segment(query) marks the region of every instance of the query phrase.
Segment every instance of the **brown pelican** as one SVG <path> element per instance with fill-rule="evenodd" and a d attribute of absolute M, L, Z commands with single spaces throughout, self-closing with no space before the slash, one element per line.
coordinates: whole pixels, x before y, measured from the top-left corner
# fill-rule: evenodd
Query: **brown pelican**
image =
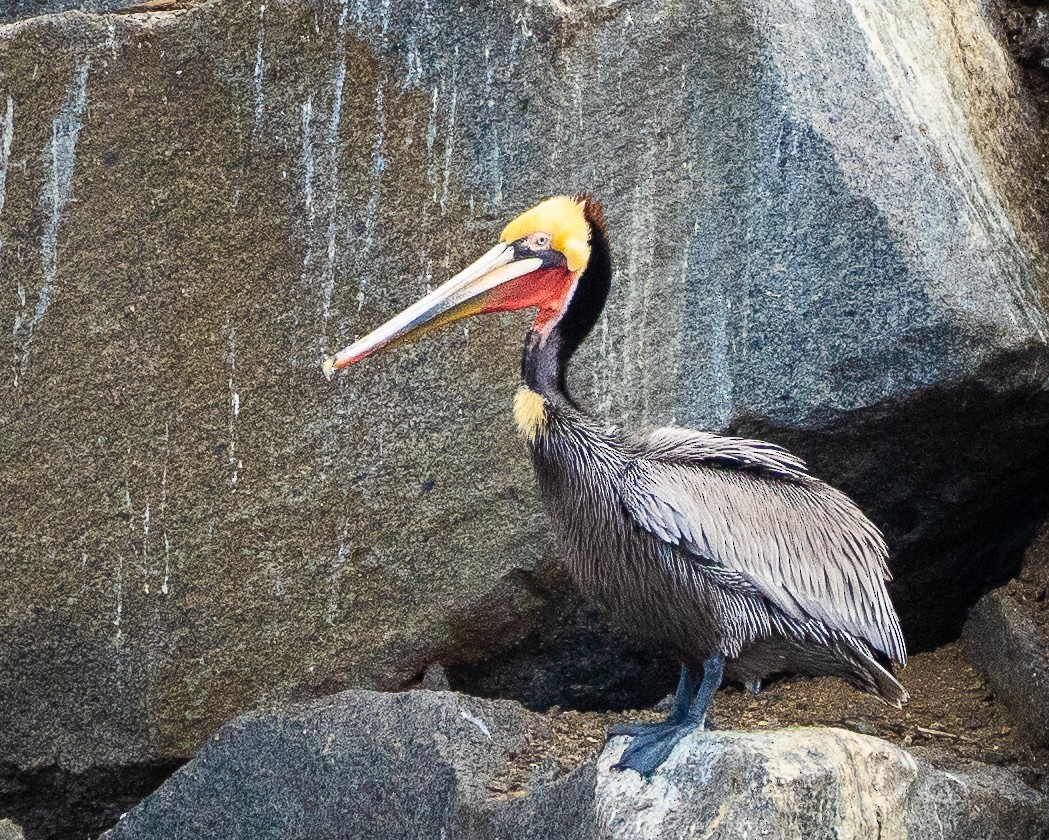
<path fill-rule="evenodd" d="M 497 245 L 468 268 L 394 318 L 324 362 L 326 375 L 439 325 L 477 313 L 535 308 L 538 313 L 524 344 L 521 387 L 514 400 L 514 420 L 529 447 L 543 501 L 561 539 L 569 571 L 584 595 L 605 610 L 615 625 L 651 648 L 677 658 L 682 667 L 672 710 L 665 722 L 617 727 L 609 733 L 634 736 L 617 766 L 650 776 L 687 732 L 703 727 L 712 697 L 725 677 L 750 684 L 778 672 L 836 676 L 899 707 L 908 697 L 890 669 L 905 664 L 906 652 L 899 622 L 887 593 L 887 549 L 881 534 L 848 497 L 808 473 L 802 460 L 770 443 L 678 428 L 662 428 L 643 436 L 614 432 L 582 411 L 566 390 L 566 366 L 597 321 L 611 286 L 611 254 L 600 208 L 592 198 L 558 196 L 545 201 L 508 223 Z"/>

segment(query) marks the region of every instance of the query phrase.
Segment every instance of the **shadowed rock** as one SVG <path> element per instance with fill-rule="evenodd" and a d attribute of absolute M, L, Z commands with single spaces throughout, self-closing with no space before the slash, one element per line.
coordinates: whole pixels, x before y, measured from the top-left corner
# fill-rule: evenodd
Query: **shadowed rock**
<path fill-rule="evenodd" d="M 987 594 L 973 608 L 966 623 L 963 635 L 965 654 L 975 667 L 985 675 L 995 691 L 1017 716 L 1023 736 L 1035 745 L 1049 746 L 1049 607 L 1047 603 L 1049 588 L 1049 521 L 1026 553 L 1018 580 Z"/>
<path fill-rule="evenodd" d="M 533 782 L 526 797 L 510 798 L 489 788 L 489 783 L 531 739 L 549 738 L 549 721 L 510 702 L 481 700 L 447 692 L 414 691 L 395 695 L 358 691 L 274 712 L 254 712 L 232 721 L 213 735 L 194 759 L 104 835 L 108 840 L 215 838 L 292 840 L 296 838 L 457 838 L 483 840 L 503 838 L 578 840 L 594 837 L 592 763 L 563 778 Z"/>

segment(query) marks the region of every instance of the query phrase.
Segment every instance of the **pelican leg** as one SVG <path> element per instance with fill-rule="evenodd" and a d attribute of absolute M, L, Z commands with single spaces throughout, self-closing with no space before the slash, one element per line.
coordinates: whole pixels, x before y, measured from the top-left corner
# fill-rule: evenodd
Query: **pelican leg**
<path fill-rule="evenodd" d="M 608 737 L 619 736 L 629 736 L 633 737 L 658 731 L 662 731 L 680 724 L 685 718 L 690 708 L 696 690 L 698 682 L 692 671 L 686 666 L 682 666 L 680 676 L 671 711 L 665 721 L 661 721 L 645 723 L 624 723 L 613 726 L 608 729 Z"/>
<path fill-rule="evenodd" d="M 705 659 L 703 677 L 698 690 L 683 720 L 675 724 L 663 724 L 661 728 L 639 734 L 626 749 L 614 769 L 633 769 L 646 779 L 667 759 L 679 741 L 694 730 L 703 728 L 709 706 L 714 695 L 721 684 L 723 677 L 725 658 L 721 653 Z"/>

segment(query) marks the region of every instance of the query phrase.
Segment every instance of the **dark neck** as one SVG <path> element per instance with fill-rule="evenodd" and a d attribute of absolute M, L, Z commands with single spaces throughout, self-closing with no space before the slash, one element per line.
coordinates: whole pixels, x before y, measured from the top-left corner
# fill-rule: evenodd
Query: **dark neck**
<path fill-rule="evenodd" d="M 588 218 L 591 230 L 591 252 L 589 260 L 564 313 L 550 331 L 545 342 L 540 343 L 540 335 L 532 330 L 526 337 L 522 365 L 522 375 L 527 386 L 532 390 L 554 401 L 564 400 L 574 404 L 567 390 L 566 377 L 569 361 L 598 321 L 605 304 L 611 284 L 611 258 L 607 239 L 600 221 Z"/>

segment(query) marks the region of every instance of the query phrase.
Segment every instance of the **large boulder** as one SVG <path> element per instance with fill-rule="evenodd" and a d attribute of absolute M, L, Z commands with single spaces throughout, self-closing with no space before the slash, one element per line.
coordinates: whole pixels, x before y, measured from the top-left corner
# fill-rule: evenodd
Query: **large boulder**
<path fill-rule="evenodd" d="M 912 643 L 923 647 L 954 632 L 981 588 L 1007 574 L 1043 498 L 1035 494 L 1048 446 L 1044 228 L 1038 226 L 1036 118 L 978 0 L 640 2 L 615 3 L 226 0 L 110 15 L 86 0 L 82 10 L 22 19 L 22 2 L 0 28 L 0 314 L 8 363 L 0 385 L 0 547 L 0 758 L 6 773 L 83 773 L 185 760 L 218 724 L 246 708 L 358 686 L 401 687 L 438 659 L 450 665 L 488 660 L 495 648 L 526 637 L 526 643 L 474 677 L 492 690 L 525 685 L 535 661 L 559 660 L 565 677 L 529 698 L 536 706 L 562 699 L 565 687 L 610 678 L 620 657 L 598 633 L 557 635 L 564 615 L 546 609 L 554 551 L 508 416 L 524 318 L 507 316 L 443 332 L 326 384 L 317 362 L 487 249 L 508 217 L 548 194 L 588 188 L 604 202 L 617 267 L 611 309 L 580 357 L 573 380 L 583 402 L 619 425 L 677 422 L 761 433 L 796 447 L 822 475 L 852 492 L 890 536 L 898 602 Z M 658 680 L 634 680 L 642 700 L 665 690 Z M 535 631 L 540 615 L 563 643 Z"/>
<path fill-rule="evenodd" d="M 653 840 L 670 837 L 702 837 L 712 840 L 758 836 L 772 840 L 863 840 L 874 836 L 883 840 L 1000 840 L 1049 838 L 1049 797 L 1032 790 L 1004 769 L 967 763 L 919 751 L 914 755 L 883 740 L 839 729 L 797 729 L 774 732 L 729 732 L 688 736 L 651 781 L 642 780 L 636 773 L 616 773 L 609 769 L 622 753 L 623 741 L 608 747 L 599 759 L 596 804 L 600 838 L 619 840 Z"/>
<path fill-rule="evenodd" d="M 486 701 L 447 692 L 416 691 L 395 695 L 355 690 L 312 703 L 243 715 L 215 733 L 191 762 L 119 821 L 105 840 L 187 840 L 199 838 L 438 838 L 531 838 L 635 840 L 676 837 L 736 838 L 741 837 L 912 840 L 1038 840 L 1049 836 L 1049 800 L 1004 770 L 926 753 L 913 755 L 882 740 L 838 729 L 697 733 L 685 739 L 650 781 L 612 768 L 626 741 L 615 738 L 598 758 L 566 773 L 552 757 L 542 762 L 525 786 L 505 794 L 508 765 L 520 764 L 522 755 L 541 755 L 550 738 L 550 720 L 505 701 Z"/>
<path fill-rule="evenodd" d="M 550 739 L 550 721 L 508 701 L 487 701 L 446 692 L 415 691 L 394 695 L 354 690 L 314 702 L 271 712 L 253 712 L 230 722 L 211 737 L 196 757 L 103 836 L 109 840 L 183 840 L 213 838 L 232 840 L 293 840 L 297 838 L 343 838 L 347 840 L 454 837 L 463 840 L 546 840 L 587 840 L 595 835 L 593 762 L 565 776 L 534 780 L 523 795 L 507 796 L 497 778 L 530 741 Z"/>

